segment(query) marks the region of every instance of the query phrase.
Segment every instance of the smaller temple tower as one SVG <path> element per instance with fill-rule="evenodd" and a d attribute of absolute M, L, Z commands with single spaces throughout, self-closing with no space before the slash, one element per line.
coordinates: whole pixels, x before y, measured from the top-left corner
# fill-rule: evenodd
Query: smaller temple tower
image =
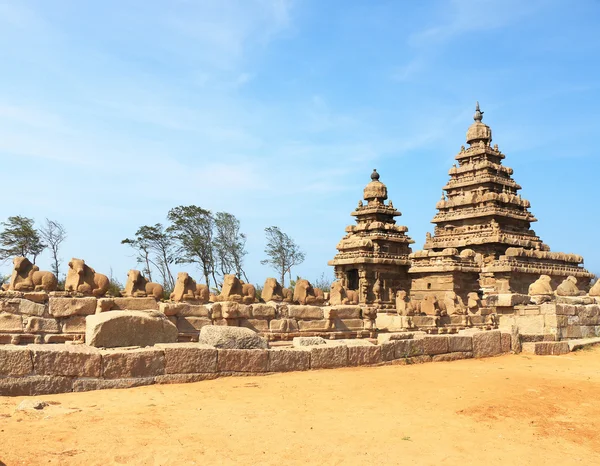
<path fill-rule="evenodd" d="M 356 218 L 356 225 L 351 225 L 346 228 L 347 235 L 337 244 L 338 253 L 328 264 L 334 267 L 336 277 L 346 289 L 358 292 L 360 304 L 369 305 L 383 309 L 395 307 L 395 292 L 401 289 L 408 290 L 410 285 L 408 270 L 410 266 L 409 254 L 412 252 L 410 246 L 414 241 L 406 235 L 408 228 L 396 224 L 395 218 L 402 214 L 394 208 L 392 201 L 385 203 L 388 198 L 386 185 L 379 181 L 380 176 L 375 169 L 371 175 L 371 181 L 364 189 L 364 201 L 359 201 L 357 208 L 350 214 Z"/>

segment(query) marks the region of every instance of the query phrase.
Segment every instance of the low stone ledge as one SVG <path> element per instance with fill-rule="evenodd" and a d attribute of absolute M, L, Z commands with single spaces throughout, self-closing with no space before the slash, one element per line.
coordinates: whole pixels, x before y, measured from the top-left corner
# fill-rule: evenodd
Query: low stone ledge
<path fill-rule="evenodd" d="M 311 369 L 322 369 L 348 366 L 348 347 L 343 345 L 334 346 L 327 345 L 323 346 L 306 347 L 305 351 L 310 351 L 310 361 Z"/>
<path fill-rule="evenodd" d="M 93 297 L 69 298 L 71 297 L 50 297 L 49 302 L 49 314 L 55 317 L 68 317 L 76 315 L 82 316 L 94 314 L 96 312 L 97 298 Z"/>
<path fill-rule="evenodd" d="M 53 376 L 34 375 L 25 377 L 14 377 L 0 378 L 0 396 L 30 396 L 71 392 L 73 387 L 73 379 L 69 377 Z"/>
<path fill-rule="evenodd" d="M 388 341 L 390 342 L 385 342 L 381 344 L 381 355 L 382 361 L 391 361 L 396 359 L 396 348 L 398 341 Z"/>
<path fill-rule="evenodd" d="M 180 333 L 191 333 L 198 334 L 201 328 L 207 325 L 212 325 L 212 320 L 208 318 L 204 317 L 184 316 L 178 316 L 177 321 L 177 328 Z"/>
<path fill-rule="evenodd" d="M 437 354 L 432 357 L 432 362 L 447 362 L 454 361 L 462 359 L 466 359 L 473 358 L 473 353 L 469 351 L 470 352 L 452 352 L 444 354 Z"/>
<path fill-rule="evenodd" d="M 449 352 L 448 336 L 427 336 L 422 339 L 423 353 L 427 355 L 435 355 L 447 353 Z"/>
<path fill-rule="evenodd" d="M 500 330 L 493 330 L 489 331 L 486 331 L 473 334 L 473 354 L 475 358 L 479 358 L 495 356 L 502 354 L 501 335 Z"/>
<path fill-rule="evenodd" d="M 569 343 L 565 341 L 560 342 L 537 342 L 525 343 L 522 345 L 522 349 L 523 353 L 533 354 L 538 355 L 560 355 L 569 353 L 570 351 Z"/>
<path fill-rule="evenodd" d="M 215 372 L 211 373 L 200 373 L 178 374 L 167 374 L 154 377 L 154 383 L 159 384 L 178 384 L 191 383 L 203 381 L 208 380 L 212 380 L 223 376 L 222 374 Z"/>
<path fill-rule="evenodd" d="M 504 353 L 510 353 L 512 349 L 512 337 L 511 333 L 501 333 L 501 352 Z"/>
<path fill-rule="evenodd" d="M 595 345 L 600 344 L 600 336 L 595 338 L 589 338 L 585 339 L 573 340 L 567 342 L 571 351 L 575 351 L 580 350 L 586 347 Z"/>
<path fill-rule="evenodd" d="M 327 331 L 330 330 L 330 320 L 299 320 L 298 322 L 299 330 L 303 332 Z"/>
<path fill-rule="evenodd" d="M 33 367 L 35 374 L 39 375 L 58 376 L 81 377 L 102 377 L 102 360 L 100 351 L 94 348 L 82 345 L 48 344 L 37 345 L 35 344 L 29 346 L 32 353 Z"/>
<path fill-rule="evenodd" d="M 0 346 L 0 376 L 9 376 L 16 377 L 28 375 L 33 372 L 33 365 L 31 352 L 29 348 L 25 347 L 10 345 L 5 346 Z"/>
<path fill-rule="evenodd" d="M 371 345 L 370 346 L 364 345 L 354 345 L 352 346 L 348 346 L 348 365 L 353 366 L 363 366 L 380 364 L 382 361 L 382 351 L 381 346 Z"/>
<path fill-rule="evenodd" d="M 73 392 L 79 392 L 99 390 L 110 389 L 124 389 L 154 384 L 155 381 L 153 377 L 140 377 L 136 378 L 107 379 L 97 378 L 84 378 L 73 380 Z"/>
<path fill-rule="evenodd" d="M 162 302 L 158 303 L 159 311 L 164 313 L 165 315 L 170 316 L 176 315 L 186 317 L 203 317 L 210 318 L 213 316 L 210 308 L 204 305 L 199 305 L 187 303 L 170 303 L 172 302 L 164 303 Z"/>
<path fill-rule="evenodd" d="M 276 307 L 266 304 L 258 303 L 252 305 L 251 308 L 252 308 L 251 313 L 253 318 L 271 319 L 276 317 Z"/>
<path fill-rule="evenodd" d="M 408 358 L 423 355 L 424 351 L 424 339 L 409 339 L 407 340 L 398 340 L 394 342 L 395 352 L 395 359 Z"/>
<path fill-rule="evenodd" d="M 266 372 L 268 365 L 268 351 L 265 349 L 219 349 L 217 356 L 217 366 L 219 372 Z"/>
<path fill-rule="evenodd" d="M 136 377 L 152 377 L 164 374 L 165 368 L 164 350 L 155 348 L 146 348 L 144 349 L 124 349 L 102 350 L 102 374 L 105 379 L 122 379 Z"/>
<path fill-rule="evenodd" d="M 267 354 L 269 355 L 267 372 L 273 372 L 305 371 L 310 369 L 310 352 L 302 350 L 282 348 L 280 349 L 270 349 Z"/>
<path fill-rule="evenodd" d="M 473 341 L 471 336 L 461 335 L 449 335 L 448 338 L 448 352 L 472 352 L 473 348 Z"/>
<path fill-rule="evenodd" d="M 158 310 L 159 308 L 158 304 L 155 298 L 151 297 L 115 297 L 111 298 L 102 298 L 98 299 L 96 312 L 103 312 L 115 310 L 127 310 L 131 311 L 140 310 L 138 311 L 147 310 Z"/>
<path fill-rule="evenodd" d="M 217 349 L 208 345 L 193 343 L 176 343 L 172 344 L 159 344 L 156 348 L 164 350 L 165 364 L 165 375 L 197 373 L 212 373 L 217 371 Z"/>

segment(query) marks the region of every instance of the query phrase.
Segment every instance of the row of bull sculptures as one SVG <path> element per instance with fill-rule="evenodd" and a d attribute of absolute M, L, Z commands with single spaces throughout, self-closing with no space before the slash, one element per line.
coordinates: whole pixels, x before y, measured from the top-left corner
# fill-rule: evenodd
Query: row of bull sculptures
<path fill-rule="evenodd" d="M 221 292 L 217 295 L 211 293 L 207 285 L 199 284 L 186 272 L 179 272 L 173 290 L 169 297 L 174 302 L 193 302 L 201 304 L 211 302 L 232 301 L 248 304 L 258 301 L 255 286 L 242 281 L 234 275 L 225 275 Z M 30 292 L 51 292 L 56 291 L 59 279 L 50 271 L 41 271 L 25 257 L 16 257 L 13 261 L 14 268 L 8 284 L 2 286 L 3 291 Z M 85 296 L 103 297 L 107 293 L 110 282 L 106 275 L 98 273 L 81 259 L 73 258 L 68 263 L 69 268 L 65 280 L 65 292 Z M 297 281 L 293 290 L 283 288 L 275 278 L 267 278 L 261 294 L 262 301 L 274 301 L 294 303 L 306 305 L 321 305 L 325 303 L 325 294 L 321 289 L 313 287 L 308 280 L 301 279 Z M 126 297 L 154 297 L 157 301 L 164 298 L 164 290 L 162 285 L 147 280 L 139 270 L 129 270 L 124 288 L 120 294 Z M 356 292 L 344 290 L 340 283 L 332 287 L 332 299 L 340 304 L 358 304 Z"/>

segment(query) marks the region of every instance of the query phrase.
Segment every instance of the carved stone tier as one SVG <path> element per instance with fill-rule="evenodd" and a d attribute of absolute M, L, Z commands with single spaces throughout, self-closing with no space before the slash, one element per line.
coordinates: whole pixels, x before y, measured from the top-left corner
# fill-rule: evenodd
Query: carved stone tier
<path fill-rule="evenodd" d="M 408 269 L 410 265 L 409 256 L 413 240 L 406 235 L 408 229 L 404 226 L 396 225 L 394 218 L 401 215 L 390 200 L 386 205 L 387 195 L 387 187 L 379 181 L 379 174 L 374 170 L 371 176 L 371 181 L 364 189 L 365 204 L 361 200 L 356 208 L 351 214 L 357 223 L 346 228 L 347 233 L 337 245 L 338 253 L 328 264 L 334 266 L 336 277 L 346 289 L 358 292 L 360 304 L 368 304 L 380 308 L 393 308 L 395 304 L 395 292 L 400 289 L 408 289 L 409 284 Z"/>
<path fill-rule="evenodd" d="M 413 278 L 411 295 L 437 294 L 451 284 L 457 288 L 452 290 L 463 296 L 465 292 L 479 292 L 480 288 L 487 293 L 508 292 L 527 293 L 528 286 L 542 274 L 549 275 L 553 282 L 559 283 L 570 275 L 577 277 L 586 287 L 593 275 L 581 266 L 583 259 L 579 256 L 560 253 L 551 253 L 549 249 L 529 226 L 537 220 L 529 210 L 531 204 L 517 193 L 522 187 L 512 179 L 513 169 L 501 165 L 505 155 L 499 150 L 498 145 L 491 146 L 492 130 L 482 122 L 483 113 L 477 105 L 473 123 L 467 132 L 468 149 L 463 146 L 455 159 L 459 162 L 449 170 L 450 179 L 444 187 L 444 192 L 436 207 L 438 211 L 432 221 L 435 225 L 434 236 L 428 233 L 424 247 L 426 254 L 420 252 L 410 255 L 413 263 L 409 272 Z M 466 285 L 467 281 L 459 278 L 460 273 L 472 277 L 475 272 L 479 274 L 479 284 L 476 278 L 471 286 Z M 474 253 L 472 263 L 466 264 L 462 254 L 465 250 Z"/>

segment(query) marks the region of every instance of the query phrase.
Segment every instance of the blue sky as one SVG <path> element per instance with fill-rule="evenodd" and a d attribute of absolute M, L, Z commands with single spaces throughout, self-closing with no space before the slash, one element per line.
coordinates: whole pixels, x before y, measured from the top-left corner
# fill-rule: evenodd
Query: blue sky
<path fill-rule="evenodd" d="M 194 204 L 215 211 L 235 213 L 248 236 L 246 266 L 251 281 L 260 284 L 275 273 L 259 263 L 264 257 L 264 227 L 276 225 L 293 237 L 306 253 L 306 261 L 293 272 L 312 280 L 330 269 L 328 265 L 373 168 L 377 168 L 415 243 L 414 251 L 422 246 L 448 173 L 472 120 L 475 101 L 479 101 L 498 144 L 539 221 L 532 227 L 553 250 L 582 254 L 590 271 L 599 273 L 597 184 L 600 165 L 596 137 L 600 123 L 600 3 L 596 1 L 481 0 L 431 1 L 274 0 L 160 1 L 0 0 L 0 163 L 4 195 L 0 220 L 14 214 L 63 222 L 70 235 L 62 249 L 62 258 L 82 257 L 99 272 L 112 270 L 121 281 L 136 262 L 121 240 L 132 235 L 140 225 L 164 222 L 167 211 L 174 206 Z M 42 256 L 39 265 L 49 267 L 49 255 Z M 187 268 L 199 280 L 200 272 Z"/>

